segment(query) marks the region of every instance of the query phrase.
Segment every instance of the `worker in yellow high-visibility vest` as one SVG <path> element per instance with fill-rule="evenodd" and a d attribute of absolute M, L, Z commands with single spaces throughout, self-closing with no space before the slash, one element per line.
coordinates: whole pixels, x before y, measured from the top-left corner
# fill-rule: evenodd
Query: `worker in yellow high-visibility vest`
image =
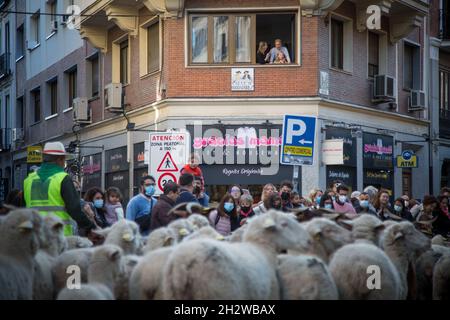
<path fill-rule="evenodd" d="M 38 210 L 41 215 L 45 216 L 52 213 L 62 219 L 64 223 L 64 235 L 69 236 L 74 234 L 73 226 L 75 222 L 82 233 L 88 235 L 96 226 L 82 211 L 80 204 L 80 196 L 77 192 L 70 177 L 64 170 L 66 160 L 70 155 L 67 154 L 63 144 L 60 142 L 50 142 L 45 144 L 43 152 L 43 163 L 39 170 L 30 174 L 24 181 L 24 198 L 27 208 L 32 208 Z"/>

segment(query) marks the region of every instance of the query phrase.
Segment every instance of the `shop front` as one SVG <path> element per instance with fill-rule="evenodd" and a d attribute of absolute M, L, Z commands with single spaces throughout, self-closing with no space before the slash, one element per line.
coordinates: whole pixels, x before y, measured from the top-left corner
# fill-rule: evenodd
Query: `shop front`
<path fill-rule="evenodd" d="M 117 149 L 107 150 L 105 153 L 106 158 L 105 169 L 105 188 L 114 187 L 118 188 L 121 191 L 123 198 L 122 204 L 125 208 L 129 200 L 129 164 L 127 161 L 127 147 L 126 147 L 115 148 Z"/>
<path fill-rule="evenodd" d="M 326 130 L 326 140 L 342 139 L 344 142 L 344 147 L 343 149 L 344 157 L 342 165 L 330 165 L 326 166 L 326 183 L 327 187 L 330 187 L 334 181 L 341 181 L 352 190 L 357 190 L 357 169 L 356 171 L 357 163 L 357 142 L 356 138 L 352 136 L 351 130 L 341 128 L 327 127 Z"/>
<path fill-rule="evenodd" d="M 394 168 L 393 164 L 394 146 L 394 139 L 390 136 L 381 135 L 370 133 L 363 133 L 363 164 L 364 168 L 363 173 L 363 184 L 364 188 L 368 186 L 373 186 L 379 189 L 382 188 L 387 190 L 392 197 L 394 194 Z"/>
<path fill-rule="evenodd" d="M 201 166 L 205 180 L 205 187 L 213 202 L 220 201 L 220 197 L 228 191 L 232 185 L 237 184 L 243 188 L 248 189 L 253 196 L 255 201 L 259 201 L 263 186 L 268 183 L 279 184 L 284 180 L 292 180 L 293 172 L 292 166 L 280 165 L 279 160 L 282 130 L 281 125 L 209 125 L 197 127 L 192 126 L 187 126 L 192 142 L 192 149 L 201 160 Z"/>
<path fill-rule="evenodd" d="M 81 189 L 83 194 L 87 192 L 90 188 L 96 187 L 100 188 L 102 183 L 102 154 L 100 153 L 99 153 L 83 157 L 81 168 Z"/>
<path fill-rule="evenodd" d="M 139 192 L 140 182 L 141 178 L 147 175 L 148 175 L 148 164 L 145 163 L 145 143 L 143 142 L 141 143 L 134 144 L 134 155 L 133 159 L 134 163 L 134 170 L 133 191 L 133 195 L 137 195 Z"/>

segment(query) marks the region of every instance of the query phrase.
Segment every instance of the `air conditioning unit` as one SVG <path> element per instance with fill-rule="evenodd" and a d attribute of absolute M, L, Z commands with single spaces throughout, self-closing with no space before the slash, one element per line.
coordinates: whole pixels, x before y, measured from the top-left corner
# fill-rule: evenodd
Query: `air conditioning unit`
<path fill-rule="evenodd" d="M 424 110 L 426 107 L 426 96 L 424 91 L 414 90 L 412 90 L 411 93 L 409 100 L 409 111 L 417 111 Z"/>
<path fill-rule="evenodd" d="M 56 32 L 58 29 L 58 21 L 56 20 L 52 20 L 51 22 L 51 26 L 52 32 Z"/>
<path fill-rule="evenodd" d="M 84 123 L 88 124 L 92 123 L 91 111 L 88 104 L 88 99 L 86 98 L 77 98 L 73 100 L 72 108 L 73 106 L 73 116 L 74 122 L 79 123 Z"/>
<path fill-rule="evenodd" d="M 13 128 L 12 131 L 12 140 L 13 142 L 22 141 L 24 138 L 24 132 L 23 128 Z"/>
<path fill-rule="evenodd" d="M 112 83 L 105 86 L 104 93 L 105 105 L 105 109 L 110 111 L 111 112 L 121 112 L 122 110 L 122 84 L 120 83 Z"/>
<path fill-rule="evenodd" d="M 34 49 L 38 44 L 38 42 L 34 40 L 27 40 L 27 49 L 30 50 Z"/>
<path fill-rule="evenodd" d="M 395 78 L 389 76 L 383 75 L 376 75 L 374 78 L 374 83 L 373 102 L 390 102 L 395 101 Z"/>

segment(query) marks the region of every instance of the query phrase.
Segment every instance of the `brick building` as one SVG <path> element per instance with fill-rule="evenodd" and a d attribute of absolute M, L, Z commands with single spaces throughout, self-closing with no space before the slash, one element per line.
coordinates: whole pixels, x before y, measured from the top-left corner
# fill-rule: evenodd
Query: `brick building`
<path fill-rule="evenodd" d="M 428 93 L 430 89 L 430 25 L 428 1 L 411 0 L 395 1 L 327 1 L 285 0 L 278 1 L 202 0 L 171 1 L 157 0 L 98 0 L 83 2 L 82 18 L 77 29 L 84 42 L 68 41 L 79 47 L 53 65 L 27 76 L 25 95 L 31 98 L 34 88 L 47 84 L 50 77 L 64 78 L 76 62 L 78 88 L 75 97 L 87 99 L 89 109 L 78 134 L 82 144 L 81 152 L 85 157 L 85 185 L 119 186 L 127 196 L 136 191 L 138 177 L 146 171 L 142 155 L 149 130 L 186 129 L 192 133 L 208 134 L 208 129 L 231 130 L 249 135 L 279 137 L 283 114 L 317 115 L 320 127 L 316 141 L 316 150 L 321 150 L 322 140 L 342 137 L 345 141 L 345 162 L 339 166 L 325 166 L 322 161 L 321 152 L 316 152 L 314 166 L 302 167 L 300 189 L 305 194 L 314 186 L 324 188 L 333 180 L 343 180 L 354 189 L 361 189 L 369 184 L 387 188 L 396 196 L 405 193 L 421 198 L 430 191 L 430 156 L 429 142 L 432 97 Z M 258 146 L 256 162 L 239 164 L 231 163 L 215 163 L 204 167 L 206 182 L 221 191 L 234 183 L 247 184 L 251 190 L 266 182 L 279 183 L 283 178 L 292 178 L 292 167 L 280 166 L 277 176 L 261 176 L 259 170 L 266 159 L 278 162 L 278 146 L 271 146 L 269 152 Z M 34 124 L 28 129 L 23 143 L 16 152 L 15 160 L 24 159 L 24 147 L 57 137 L 67 144 L 74 139 L 70 126 L 73 112 L 62 100 L 58 116 Z M 292 63 L 287 64 L 259 64 L 257 52 L 260 44 L 274 45 L 276 39 L 281 39 Z M 392 160 L 404 150 L 413 150 L 419 158 L 419 168 L 397 169 Z M 237 91 L 232 84 L 239 70 L 253 75 L 253 88 Z M 371 5 L 377 5 L 381 12 L 380 28 L 368 31 L 367 22 L 371 15 L 366 9 Z M 123 98 L 128 121 L 134 124 L 134 131 L 127 131 L 127 120 L 115 107 L 111 99 L 115 94 Z M 31 126 L 33 116 L 28 114 L 26 127 Z M 27 111 L 34 110 L 30 100 L 27 104 Z M 205 149 L 194 144 L 194 151 Z M 105 101 L 105 92 L 113 94 Z"/>

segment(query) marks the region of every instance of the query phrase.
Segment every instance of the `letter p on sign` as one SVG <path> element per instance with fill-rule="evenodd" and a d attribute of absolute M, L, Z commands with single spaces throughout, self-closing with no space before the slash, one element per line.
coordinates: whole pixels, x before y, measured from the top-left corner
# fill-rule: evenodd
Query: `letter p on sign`
<path fill-rule="evenodd" d="M 304 121 L 297 119 L 288 119 L 287 122 L 288 129 L 287 130 L 286 143 L 289 144 L 293 144 L 293 138 L 296 136 L 302 136 L 306 133 L 307 127 Z"/>

